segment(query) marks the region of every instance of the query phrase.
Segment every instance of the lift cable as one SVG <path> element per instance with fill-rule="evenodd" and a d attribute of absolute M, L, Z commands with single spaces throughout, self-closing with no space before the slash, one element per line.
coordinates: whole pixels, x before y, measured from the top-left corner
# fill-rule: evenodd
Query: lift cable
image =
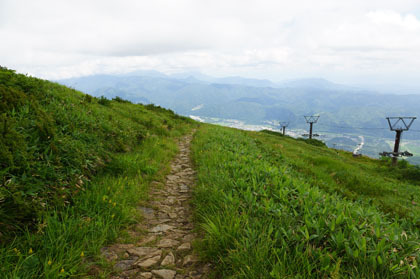
<path fill-rule="evenodd" d="M 333 128 L 350 129 L 358 129 L 375 130 L 388 130 L 388 128 L 370 127 L 360 127 L 342 126 L 335 126 L 323 124 L 320 123 L 317 125 L 329 128 Z M 420 130 L 413 129 L 409 131 L 416 132 L 420 132 Z"/>
<path fill-rule="evenodd" d="M 331 128 L 335 128 L 350 129 L 363 129 L 374 130 L 372 129 L 381 130 L 388 130 L 388 128 L 369 127 L 358 127 L 342 126 L 336 126 L 321 124 L 320 122 L 319 126 L 322 126 Z"/>

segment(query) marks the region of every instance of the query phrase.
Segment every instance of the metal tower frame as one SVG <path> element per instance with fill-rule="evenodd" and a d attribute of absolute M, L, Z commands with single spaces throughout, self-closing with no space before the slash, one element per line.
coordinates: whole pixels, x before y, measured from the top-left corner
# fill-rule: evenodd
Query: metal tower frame
<path fill-rule="evenodd" d="M 313 136 L 320 136 L 317 134 L 313 134 L 313 124 L 317 122 L 320 116 L 313 115 L 311 116 L 304 116 L 305 119 L 308 124 L 310 124 L 309 134 L 309 139 L 312 139 Z M 307 134 L 302 135 L 304 136 L 308 136 Z"/>
<path fill-rule="evenodd" d="M 417 117 L 386 117 L 387 120 L 391 131 L 395 131 L 396 133 L 394 148 L 393 152 L 386 152 L 378 153 L 382 156 L 391 156 L 392 158 L 392 165 L 395 166 L 397 165 L 397 158 L 399 157 L 406 156 L 410 157 L 414 155 L 407 151 L 401 152 L 399 150 L 401 140 L 402 132 L 404 131 L 408 131 L 412 124 L 416 118 Z"/>
<path fill-rule="evenodd" d="M 289 122 L 279 122 L 279 126 L 280 126 L 282 130 L 282 134 L 285 135 L 285 131 L 289 124 Z"/>

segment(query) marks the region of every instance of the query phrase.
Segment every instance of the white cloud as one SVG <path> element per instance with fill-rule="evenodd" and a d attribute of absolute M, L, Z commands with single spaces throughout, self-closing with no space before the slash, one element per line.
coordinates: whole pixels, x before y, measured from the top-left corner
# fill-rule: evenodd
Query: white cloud
<path fill-rule="evenodd" d="M 113 1 L 63 1 L 43 0 L 39 1 L 3 0 L 0 4 L 0 64 L 47 78 L 59 78 L 99 73 L 125 72 L 137 69 L 154 69 L 171 72 L 195 69 L 218 75 L 242 75 L 276 79 L 304 76 L 321 76 L 344 82 L 353 82 L 359 79 L 382 79 L 391 77 L 403 81 L 406 76 L 418 76 L 420 71 L 420 20 L 415 14 L 420 8 L 417 0 L 400 1 L 396 0 L 348 1 L 324 0 L 315 2 L 310 0 L 284 1 L 271 0 L 263 1 L 252 0 L 214 1 L 197 0 Z"/>
<path fill-rule="evenodd" d="M 392 28 L 395 27 L 400 27 L 406 30 L 413 30 L 418 31 L 420 28 L 420 21 L 414 16 L 410 14 L 404 16 L 396 12 L 392 11 L 383 11 L 379 10 L 381 11 L 369 12 L 367 15 L 370 20 L 374 23 L 379 26 L 384 26 Z"/>

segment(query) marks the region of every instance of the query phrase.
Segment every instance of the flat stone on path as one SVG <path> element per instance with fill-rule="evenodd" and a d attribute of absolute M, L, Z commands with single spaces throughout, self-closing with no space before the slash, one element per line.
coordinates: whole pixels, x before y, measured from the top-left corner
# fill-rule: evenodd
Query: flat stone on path
<path fill-rule="evenodd" d="M 184 243 L 177 248 L 178 251 L 186 251 L 191 249 L 191 244 L 189 242 L 185 242 L 187 243 Z"/>
<path fill-rule="evenodd" d="M 148 236 L 137 243 L 137 246 L 142 246 L 151 242 L 155 241 L 157 237 L 155 236 L 157 235 L 150 235 Z"/>
<path fill-rule="evenodd" d="M 155 233 L 161 232 L 165 232 L 174 228 L 174 226 L 172 226 L 164 224 L 161 224 L 156 226 L 151 229 L 150 228 L 150 232 Z"/>
<path fill-rule="evenodd" d="M 164 259 L 161 263 L 162 266 L 166 266 L 175 264 L 175 257 L 171 251 Z"/>
<path fill-rule="evenodd" d="M 152 273 L 160 278 L 165 279 L 173 279 L 175 277 L 176 273 L 177 272 L 172 270 L 166 269 L 161 269 L 159 270 L 152 270 Z"/>
<path fill-rule="evenodd" d="M 135 277 L 135 276 L 139 271 L 139 269 L 132 269 L 124 271 L 121 274 L 122 276 L 127 278 L 131 278 Z"/>
<path fill-rule="evenodd" d="M 135 261 L 136 260 L 124 260 L 120 261 L 114 265 L 114 269 L 120 270 L 123 271 L 130 269 L 131 269 Z"/>
<path fill-rule="evenodd" d="M 171 219 L 173 219 L 177 218 L 177 214 L 173 212 L 169 212 L 168 215 Z"/>
<path fill-rule="evenodd" d="M 136 263 L 137 266 L 141 267 L 146 269 L 157 264 L 159 262 L 160 258 L 160 256 L 156 256 L 156 257 L 146 259 L 146 260 L 139 262 Z"/>
<path fill-rule="evenodd" d="M 160 241 L 159 242 L 157 246 L 161 248 L 169 248 L 174 247 L 179 245 L 179 241 L 171 239 L 163 239 Z"/>
<path fill-rule="evenodd" d="M 180 191 L 181 193 L 185 193 L 189 191 L 189 187 L 187 185 L 183 184 L 181 184 L 180 187 Z"/>
<path fill-rule="evenodd" d="M 138 256 L 139 258 L 152 257 L 159 255 L 160 256 L 162 252 L 162 251 L 157 248 L 153 247 L 136 247 L 134 248 L 128 249 L 127 251 L 129 254 Z"/>

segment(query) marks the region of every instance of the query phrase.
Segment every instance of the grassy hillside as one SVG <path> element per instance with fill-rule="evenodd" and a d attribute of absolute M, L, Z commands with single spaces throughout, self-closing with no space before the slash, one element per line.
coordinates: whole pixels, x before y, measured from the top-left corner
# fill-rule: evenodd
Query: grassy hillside
<path fill-rule="evenodd" d="M 319 141 L 298 140 L 272 132 L 249 132 L 203 124 L 199 128 L 193 143 L 193 155 L 198 173 L 198 184 L 195 190 L 194 202 L 197 220 L 205 233 L 201 248 L 205 258 L 215 264 L 218 278 L 419 278 L 420 224 L 420 169 L 401 162 L 397 168 L 391 168 L 389 161 L 354 157 L 349 153 L 328 148 Z M 169 170 L 169 163 L 177 151 L 175 140 L 198 125 L 193 121 L 156 106 L 133 104 L 120 98 L 96 98 L 54 83 L 18 74 L 0 67 L 0 272 L 4 278 L 48 278 L 89 277 L 90 264 L 101 265 L 100 248 L 121 235 L 124 228 L 139 221 L 135 207 L 147 198 L 149 184 L 153 181 L 162 181 Z"/>
<path fill-rule="evenodd" d="M 409 218 L 420 225 L 420 167 L 410 165 L 405 161 L 400 161 L 398 168 L 391 168 L 389 159 L 378 160 L 367 157 L 354 158 L 350 152 L 318 147 L 313 144 L 303 144 L 290 137 L 284 137 L 277 133 L 269 132 L 272 136 L 267 136 L 267 132 L 249 134 L 260 143 L 261 148 L 269 148 L 277 150 L 278 154 L 282 155 L 283 163 L 288 165 L 293 170 L 311 184 L 331 193 L 336 192 L 352 200 L 357 200 L 361 199 L 373 204 L 386 213 L 396 216 Z M 302 142 L 311 143 L 308 139 Z M 316 143 L 320 141 L 311 140 Z"/>
<path fill-rule="evenodd" d="M 88 262 L 94 261 L 100 247 L 117 236 L 121 228 L 133 221 L 133 210 L 140 200 L 147 198 L 147 187 L 151 181 L 161 179 L 168 170 L 169 163 L 176 151 L 175 139 L 195 126 L 192 121 L 159 107 L 132 104 L 119 98 L 111 101 L 103 98 L 96 98 L 51 82 L 16 74 L 10 70 L 0 67 L 0 263 L 0 271 L 4 278 L 55 278 L 82 275 Z"/>
<path fill-rule="evenodd" d="M 420 274 L 418 266 L 420 245 L 419 230 L 414 221 L 418 218 L 418 199 L 420 191 L 418 181 L 402 180 L 399 176 L 406 171 L 416 176 L 419 169 L 403 168 L 392 170 L 388 163 L 364 158 L 352 158 L 350 153 L 338 152 L 313 142 L 300 141 L 274 134 L 248 132 L 207 125 L 200 129 L 193 144 L 193 151 L 199 177 L 194 203 L 197 209 L 197 220 L 201 223 L 205 233 L 202 250 L 205 256 L 216 264 L 219 278 L 418 278 Z"/>

